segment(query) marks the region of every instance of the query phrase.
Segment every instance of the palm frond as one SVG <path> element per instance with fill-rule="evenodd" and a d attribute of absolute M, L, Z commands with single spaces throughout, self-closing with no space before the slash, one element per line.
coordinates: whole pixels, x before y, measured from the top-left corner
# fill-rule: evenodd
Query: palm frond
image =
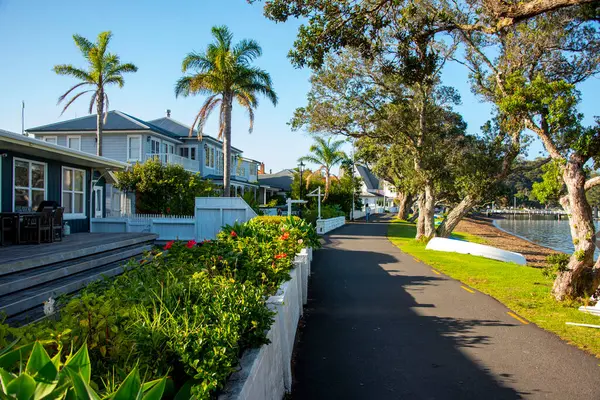
<path fill-rule="evenodd" d="M 120 75 L 124 73 L 134 73 L 138 71 L 138 67 L 132 63 L 120 64 L 117 63 L 115 66 L 107 71 L 107 76 Z"/>
<path fill-rule="evenodd" d="M 88 72 L 70 65 L 66 65 L 57 65 L 53 67 L 53 71 L 59 75 L 71 76 L 88 83 L 98 83 Z"/>
<path fill-rule="evenodd" d="M 233 47 L 233 55 L 238 63 L 246 65 L 250 64 L 254 60 L 262 55 L 262 49 L 260 45 L 254 40 L 244 39 L 239 42 Z"/>
<path fill-rule="evenodd" d="M 92 114 L 93 110 L 93 107 L 98 94 L 97 91 L 92 95 L 91 100 L 89 106 L 89 114 Z"/>
<path fill-rule="evenodd" d="M 88 59 L 90 51 L 93 47 L 93 43 L 81 35 L 75 34 L 74 36 L 73 34 L 73 39 L 77 47 L 78 47 L 85 58 Z"/>
<path fill-rule="evenodd" d="M 88 82 L 82 82 L 78 84 L 77 84 L 69 89 L 67 92 L 60 96 L 57 102 L 57 104 L 59 104 L 74 90 L 81 86 L 89 84 Z"/>
<path fill-rule="evenodd" d="M 103 81 L 104 85 L 113 84 L 118 84 L 118 85 L 121 89 L 124 85 L 124 80 L 122 76 L 112 76 L 107 79 Z"/>
<path fill-rule="evenodd" d="M 95 90 L 87 90 L 82 92 L 81 92 L 74 96 L 65 106 L 62 111 L 60 115 L 63 115 L 64 113 L 67 109 L 76 99 L 85 94 L 91 92 Z"/>
<path fill-rule="evenodd" d="M 248 98 L 244 96 L 237 95 L 236 98 L 239 104 L 247 110 L 249 118 L 249 131 L 250 135 L 253 131 L 254 121 L 254 114 L 253 110 L 254 106 L 249 98 Z"/>
<path fill-rule="evenodd" d="M 212 60 L 205 55 L 207 54 L 191 52 L 184 59 L 182 63 L 182 72 L 186 72 L 191 69 L 194 69 L 200 72 L 205 72 L 209 71 L 214 68 L 214 64 Z"/>
<path fill-rule="evenodd" d="M 220 26 L 214 26 L 211 30 L 213 36 L 216 40 L 216 44 L 220 47 L 228 49 L 232 48 L 231 47 L 231 43 L 233 39 L 233 34 L 226 25 Z"/>
<path fill-rule="evenodd" d="M 104 55 L 106 52 L 109 43 L 112 37 L 112 32 L 110 31 L 106 31 L 100 33 L 97 38 L 97 43 L 96 47 L 98 50 L 99 55 Z"/>

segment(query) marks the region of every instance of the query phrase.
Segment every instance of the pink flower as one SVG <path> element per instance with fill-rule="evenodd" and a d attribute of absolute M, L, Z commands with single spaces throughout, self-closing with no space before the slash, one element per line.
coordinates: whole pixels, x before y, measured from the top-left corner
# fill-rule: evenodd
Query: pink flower
<path fill-rule="evenodd" d="M 302 244 L 303 243 L 303 239 L 299 239 L 298 242 L 298 244 Z"/>
<path fill-rule="evenodd" d="M 172 246 L 174 243 L 174 241 L 170 241 L 166 243 L 163 249 L 165 250 L 169 250 Z"/>
<path fill-rule="evenodd" d="M 195 240 L 189 240 L 186 245 L 186 247 L 190 249 L 194 247 L 197 243 Z"/>

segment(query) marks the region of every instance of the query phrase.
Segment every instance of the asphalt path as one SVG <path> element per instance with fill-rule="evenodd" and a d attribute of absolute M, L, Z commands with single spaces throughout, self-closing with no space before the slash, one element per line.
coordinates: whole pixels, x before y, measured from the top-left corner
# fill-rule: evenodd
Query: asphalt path
<path fill-rule="evenodd" d="M 524 398 L 565 399 L 600 399 L 600 361 L 519 317 L 497 301 L 442 274 L 402 252 L 387 239 L 388 220 L 348 224 L 326 236 L 324 248 L 315 252 L 309 289 L 309 300 L 295 349 L 293 399 L 515 399 Z"/>

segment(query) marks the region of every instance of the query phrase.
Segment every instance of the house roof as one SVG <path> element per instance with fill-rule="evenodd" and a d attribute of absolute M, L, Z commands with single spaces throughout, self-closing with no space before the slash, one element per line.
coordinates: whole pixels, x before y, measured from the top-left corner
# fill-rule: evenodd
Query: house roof
<path fill-rule="evenodd" d="M 361 178 L 365 183 L 367 190 L 375 190 L 379 189 L 379 184 L 380 184 L 379 180 L 369 169 L 369 168 L 363 165 L 358 165 L 357 163 L 356 168 Z"/>
<path fill-rule="evenodd" d="M 286 192 L 291 191 L 291 187 L 294 177 L 295 171 L 291 169 L 285 169 L 273 174 L 264 174 L 258 175 L 258 180 L 261 185 L 267 185 L 271 187 L 276 187 L 281 189 Z"/>
<path fill-rule="evenodd" d="M 169 131 L 176 135 L 181 139 L 189 138 L 190 126 L 169 117 L 162 117 L 162 118 L 151 120 L 150 123 L 161 128 Z M 203 137 L 222 145 L 222 141 L 217 139 L 212 136 L 203 133 Z M 241 150 L 236 148 L 232 146 L 232 150 L 242 152 Z M 193 136 L 196 136 L 197 130 L 193 130 Z"/>
<path fill-rule="evenodd" d="M 108 112 L 104 126 L 104 131 L 152 131 L 174 139 L 179 139 L 179 135 L 171 131 L 151 123 L 117 110 L 113 110 Z M 66 132 L 75 131 L 96 131 L 97 127 L 97 116 L 94 114 L 86 116 L 27 129 L 27 132 L 34 133 Z"/>
<path fill-rule="evenodd" d="M 130 166 L 126 163 L 72 149 L 66 147 L 48 143 L 34 138 L 11 132 L 0 129 L 0 148 L 3 150 L 9 150 L 21 153 L 27 155 L 31 155 L 48 159 L 52 159 L 93 168 L 118 169 L 125 169 Z"/>

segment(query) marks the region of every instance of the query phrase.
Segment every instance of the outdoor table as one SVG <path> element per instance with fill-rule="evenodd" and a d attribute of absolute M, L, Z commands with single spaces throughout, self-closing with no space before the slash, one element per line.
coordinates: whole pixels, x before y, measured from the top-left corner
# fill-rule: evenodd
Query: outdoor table
<path fill-rule="evenodd" d="M 43 213 L 39 212 L 27 211 L 25 212 L 6 212 L 0 213 L 0 218 L 13 218 L 16 220 L 14 225 L 15 235 L 14 244 L 21 244 L 21 226 L 24 217 L 34 218 L 36 222 L 39 226 Z"/>

